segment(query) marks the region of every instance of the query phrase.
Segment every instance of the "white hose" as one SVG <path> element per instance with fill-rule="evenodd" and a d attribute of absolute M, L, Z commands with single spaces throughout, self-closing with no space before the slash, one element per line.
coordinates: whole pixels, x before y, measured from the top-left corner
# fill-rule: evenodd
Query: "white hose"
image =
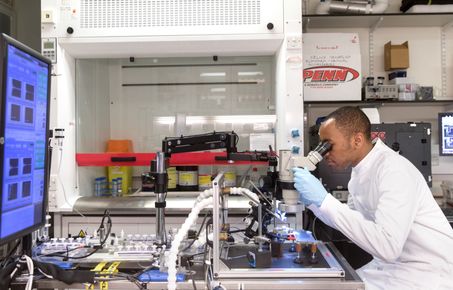
<path fill-rule="evenodd" d="M 242 195 L 248 197 L 255 205 L 259 205 L 260 204 L 259 197 L 254 193 L 248 189 L 246 188 L 239 188 L 234 187 L 230 188 L 230 194 L 233 195 Z"/>
<path fill-rule="evenodd" d="M 168 282 L 167 289 L 172 290 L 176 290 L 176 272 L 177 274 L 176 266 L 177 256 L 179 251 L 179 247 L 183 239 L 186 235 L 192 224 L 195 223 L 201 210 L 205 208 L 213 203 L 213 197 L 208 197 L 195 204 L 195 205 L 191 212 L 175 236 L 170 249 L 167 261 L 168 271 Z"/>
<path fill-rule="evenodd" d="M 28 290 L 32 290 L 33 281 L 34 271 L 34 266 L 33 262 L 31 258 L 25 255 L 23 256 L 26 260 L 29 274 L 27 282 L 25 289 Z"/>
<path fill-rule="evenodd" d="M 259 199 L 257 195 L 249 190 L 245 188 L 239 188 L 234 187 L 230 188 L 230 194 L 233 195 L 240 195 L 245 196 L 251 200 L 257 205 L 259 203 Z M 191 247 L 192 248 L 198 248 L 202 246 L 206 243 L 206 236 L 205 229 L 203 229 L 198 236 L 199 236 L 197 240 L 195 241 Z M 208 238 L 212 239 L 213 234 L 211 233 Z"/>
<path fill-rule="evenodd" d="M 211 197 L 213 194 L 213 188 L 210 188 L 200 193 L 195 202 L 194 206 L 198 203 L 206 198 Z"/>
<path fill-rule="evenodd" d="M 186 219 L 184 223 L 178 231 L 173 240 L 172 245 L 168 254 L 166 263 L 168 268 L 167 289 L 172 290 L 176 290 L 176 277 L 177 271 L 176 266 L 177 256 L 179 251 L 179 247 L 183 239 L 186 235 L 190 228 L 196 221 L 201 210 L 205 208 L 213 203 L 213 188 L 201 192 L 197 199 L 191 212 Z M 242 195 L 248 197 L 254 203 L 257 205 L 259 204 L 259 197 L 254 193 L 248 189 L 244 188 L 239 188 L 234 187 L 230 188 L 230 195 Z"/>

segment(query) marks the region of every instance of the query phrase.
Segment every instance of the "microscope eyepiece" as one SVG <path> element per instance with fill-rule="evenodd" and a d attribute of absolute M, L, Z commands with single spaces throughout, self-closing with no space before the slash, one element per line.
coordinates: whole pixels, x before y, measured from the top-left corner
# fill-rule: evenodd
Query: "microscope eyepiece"
<path fill-rule="evenodd" d="M 317 152 L 322 156 L 324 156 L 331 148 L 331 144 L 327 141 L 321 141 L 313 151 Z"/>
<path fill-rule="evenodd" d="M 318 163 L 322 160 L 324 155 L 331 149 L 332 145 L 327 141 L 323 141 L 318 144 L 316 148 L 308 153 L 307 158 L 310 162 L 311 162 L 312 166 L 310 170 L 314 170 L 317 163 Z"/>
<path fill-rule="evenodd" d="M 291 167 L 296 167 L 305 168 L 310 171 L 315 170 L 318 163 L 323 160 L 324 155 L 331 150 L 332 144 L 327 141 L 322 141 L 317 145 L 315 149 L 311 150 L 306 156 L 296 156 L 290 157 L 292 162 L 281 163 L 284 164 L 291 164 Z M 290 170 L 287 168 L 283 170 Z M 289 156 L 290 152 L 288 155 Z M 292 179 L 292 174 L 291 177 Z"/>

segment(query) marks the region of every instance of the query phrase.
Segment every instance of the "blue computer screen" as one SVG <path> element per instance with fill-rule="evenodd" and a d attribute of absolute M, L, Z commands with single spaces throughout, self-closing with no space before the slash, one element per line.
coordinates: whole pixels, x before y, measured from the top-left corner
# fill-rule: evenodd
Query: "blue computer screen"
<path fill-rule="evenodd" d="M 439 145 L 440 155 L 452 155 L 453 157 L 453 112 L 448 113 L 448 112 L 444 113 L 439 113 L 439 119 L 438 117 L 439 127 Z"/>
<path fill-rule="evenodd" d="M 42 223 L 45 208 L 47 168 L 48 107 L 49 81 L 50 68 L 49 64 L 31 54 L 26 50 L 7 42 L 5 49 L 6 57 L 3 66 L 3 102 L 4 109 L 1 122 L 3 122 L 4 134 L 2 189 L 1 202 L 0 229 L 0 240 L 7 238 Z"/>

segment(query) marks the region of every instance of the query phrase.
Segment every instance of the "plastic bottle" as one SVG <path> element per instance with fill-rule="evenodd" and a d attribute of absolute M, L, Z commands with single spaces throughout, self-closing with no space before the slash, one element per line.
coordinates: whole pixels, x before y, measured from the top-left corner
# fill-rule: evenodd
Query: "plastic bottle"
<path fill-rule="evenodd" d="M 100 177 L 100 184 L 101 182 L 100 189 L 100 196 L 104 196 L 108 195 L 108 185 L 107 178 L 105 177 Z"/>
<path fill-rule="evenodd" d="M 223 166 L 217 171 L 223 171 L 224 173 L 224 186 L 227 187 L 235 187 L 236 185 L 236 170 L 234 166 Z"/>
<path fill-rule="evenodd" d="M 102 190 L 101 192 L 102 181 L 100 177 L 96 178 L 95 177 L 94 190 L 94 195 L 97 196 L 101 196 L 101 194 Z"/>
<path fill-rule="evenodd" d="M 122 194 L 122 185 L 123 187 L 122 181 L 122 177 L 119 177 L 115 180 L 117 180 L 117 192 L 116 196 L 121 196 Z"/>
<path fill-rule="evenodd" d="M 112 196 L 117 196 L 118 192 L 118 184 L 117 179 L 113 179 L 112 181 L 112 185 L 111 192 Z"/>
<path fill-rule="evenodd" d="M 168 181 L 167 188 L 169 191 L 173 191 L 177 189 L 178 179 L 178 171 L 177 173 L 176 167 L 169 167 L 168 169 L 167 167 Z"/>

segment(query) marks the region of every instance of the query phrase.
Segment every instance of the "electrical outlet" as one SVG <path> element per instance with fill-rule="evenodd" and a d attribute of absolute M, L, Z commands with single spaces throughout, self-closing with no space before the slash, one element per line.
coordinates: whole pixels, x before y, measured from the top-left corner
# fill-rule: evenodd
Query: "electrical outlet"
<path fill-rule="evenodd" d="M 46 24 L 50 24 L 54 23 L 54 14 L 52 10 L 43 10 L 41 13 L 41 23 Z"/>

